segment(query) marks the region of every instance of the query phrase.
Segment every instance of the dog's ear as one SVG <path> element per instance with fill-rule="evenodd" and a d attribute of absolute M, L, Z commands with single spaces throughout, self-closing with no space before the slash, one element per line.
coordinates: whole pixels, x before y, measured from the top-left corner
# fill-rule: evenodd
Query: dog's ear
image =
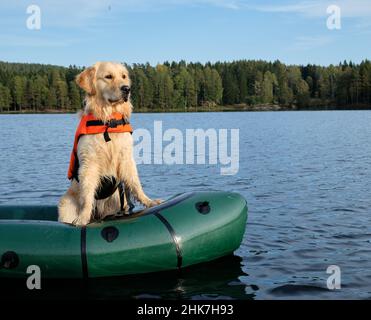
<path fill-rule="evenodd" d="M 81 88 L 85 91 L 90 95 L 94 95 L 96 92 L 94 82 L 95 75 L 95 71 L 96 71 L 94 67 L 89 67 L 79 74 L 76 78 L 76 82 L 80 88 Z"/>

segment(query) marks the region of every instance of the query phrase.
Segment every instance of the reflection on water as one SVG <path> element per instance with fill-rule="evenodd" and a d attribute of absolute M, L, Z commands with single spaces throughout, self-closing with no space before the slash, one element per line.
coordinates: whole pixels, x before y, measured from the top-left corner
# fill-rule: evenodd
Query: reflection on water
<path fill-rule="evenodd" d="M 244 284 L 239 278 L 245 275 L 241 268 L 241 258 L 236 256 L 228 256 L 209 263 L 202 264 L 177 271 L 155 273 L 140 275 L 120 277 L 91 279 L 87 281 L 77 280 L 42 280 L 42 291 L 35 290 L 31 291 L 26 288 L 25 280 L 1 279 L 1 286 L 0 297 L 14 298 L 43 299 L 154 299 L 164 298 L 169 299 L 239 299 L 254 298 L 254 293 L 246 294 L 246 287 L 251 287 L 253 292 L 258 290 L 257 286 Z"/>

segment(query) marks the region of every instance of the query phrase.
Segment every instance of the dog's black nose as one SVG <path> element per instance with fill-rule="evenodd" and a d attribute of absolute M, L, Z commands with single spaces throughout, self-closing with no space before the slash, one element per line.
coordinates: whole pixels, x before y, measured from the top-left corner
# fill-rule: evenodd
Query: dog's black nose
<path fill-rule="evenodd" d="M 131 89 L 130 88 L 129 86 L 125 85 L 121 87 L 121 91 L 126 95 L 128 95 L 129 94 Z"/>

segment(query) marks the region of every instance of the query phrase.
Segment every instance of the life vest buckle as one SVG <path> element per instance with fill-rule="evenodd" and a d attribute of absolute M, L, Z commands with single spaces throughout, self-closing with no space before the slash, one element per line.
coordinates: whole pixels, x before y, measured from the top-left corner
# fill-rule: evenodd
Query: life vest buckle
<path fill-rule="evenodd" d="M 107 127 L 112 128 L 117 128 L 117 126 L 123 124 L 123 121 L 121 120 L 114 119 L 110 119 L 107 123 Z"/>

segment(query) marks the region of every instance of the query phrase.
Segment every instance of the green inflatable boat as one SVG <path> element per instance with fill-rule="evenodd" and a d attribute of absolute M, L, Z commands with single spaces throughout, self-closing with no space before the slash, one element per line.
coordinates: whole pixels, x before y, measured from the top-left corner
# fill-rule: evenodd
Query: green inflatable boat
<path fill-rule="evenodd" d="M 225 192 L 196 192 L 176 196 L 155 207 L 123 216 L 114 216 L 100 222 L 96 222 L 81 228 L 57 222 L 57 208 L 52 206 L 0 206 L 0 277 L 26 277 L 28 266 L 35 265 L 39 267 L 43 278 L 89 278 L 119 276 L 177 269 L 212 260 L 231 254 L 240 246 L 244 232 L 247 216 L 247 207 L 245 199 L 238 194 Z"/>

